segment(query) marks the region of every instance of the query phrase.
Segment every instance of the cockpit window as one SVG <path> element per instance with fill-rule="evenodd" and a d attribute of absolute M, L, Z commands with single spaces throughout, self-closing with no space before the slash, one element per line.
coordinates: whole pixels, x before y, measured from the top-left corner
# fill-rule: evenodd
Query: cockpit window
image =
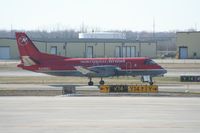
<path fill-rule="evenodd" d="M 149 60 L 145 60 L 144 64 L 149 65 L 155 65 L 156 64 L 153 60 L 147 59 Z"/>

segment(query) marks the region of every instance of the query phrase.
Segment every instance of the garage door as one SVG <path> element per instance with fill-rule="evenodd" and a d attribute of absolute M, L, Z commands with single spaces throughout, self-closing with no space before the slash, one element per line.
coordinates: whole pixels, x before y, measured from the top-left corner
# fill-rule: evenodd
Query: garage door
<path fill-rule="evenodd" d="M 0 59 L 10 59 L 10 47 L 5 46 L 4 48 L 4 46 L 2 47 L 1 45 L 0 50 Z"/>
<path fill-rule="evenodd" d="M 88 46 L 87 49 L 87 56 L 86 54 L 87 58 L 93 58 L 93 46 Z"/>
<path fill-rule="evenodd" d="M 179 47 L 179 58 L 182 59 L 187 59 L 188 57 L 188 48 L 186 47 Z"/>

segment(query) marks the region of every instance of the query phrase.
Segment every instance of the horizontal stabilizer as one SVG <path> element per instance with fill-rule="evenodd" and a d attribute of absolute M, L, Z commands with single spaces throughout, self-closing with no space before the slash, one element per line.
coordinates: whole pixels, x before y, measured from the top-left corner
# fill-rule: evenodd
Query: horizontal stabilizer
<path fill-rule="evenodd" d="M 23 65 L 25 66 L 29 66 L 36 65 L 36 62 L 32 60 L 29 56 L 22 56 Z"/>

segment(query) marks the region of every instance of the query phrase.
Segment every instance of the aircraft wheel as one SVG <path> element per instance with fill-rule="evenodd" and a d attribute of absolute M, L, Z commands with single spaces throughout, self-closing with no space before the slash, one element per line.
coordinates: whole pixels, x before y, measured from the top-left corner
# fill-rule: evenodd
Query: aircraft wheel
<path fill-rule="evenodd" d="M 152 85 L 155 83 L 151 82 L 148 84 Z"/>
<path fill-rule="evenodd" d="M 88 84 L 89 86 L 93 86 L 95 84 L 91 81 L 89 81 Z"/>
<path fill-rule="evenodd" d="M 105 83 L 102 79 L 99 83 L 100 85 L 104 85 Z"/>
<path fill-rule="evenodd" d="M 141 82 L 144 82 L 144 77 L 142 75 L 141 80 Z"/>

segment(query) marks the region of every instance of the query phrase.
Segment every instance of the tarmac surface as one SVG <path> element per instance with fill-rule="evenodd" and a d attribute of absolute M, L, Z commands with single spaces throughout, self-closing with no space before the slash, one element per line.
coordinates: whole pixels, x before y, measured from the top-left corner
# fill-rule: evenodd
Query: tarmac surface
<path fill-rule="evenodd" d="M 160 92 L 169 92 L 174 93 L 173 97 L 165 95 L 162 97 L 159 95 L 148 95 L 144 97 L 144 95 L 113 95 L 97 97 L 87 97 L 71 95 L 64 95 L 43 97 L 41 96 L 37 97 L 23 96 L 0 96 L 0 132 L 5 133 L 36 133 L 34 132 L 43 133 L 64 133 L 68 132 L 81 133 L 126 133 L 130 133 L 134 132 L 139 133 L 200 133 L 200 101 L 198 97 L 188 97 L 184 95 L 177 97 L 177 92 L 184 94 L 195 93 L 195 95 L 200 95 L 200 84 L 182 83 L 180 84 L 158 84 Z M 11 91 L 15 90 L 24 92 L 37 90 L 36 94 L 46 93 L 46 91 L 57 91 L 57 94 L 61 94 L 62 86 L 55 84 L 0 84 L 0 90 L 4 90 Z M 44 74 L 27 71 L 14 68 L 9 70 L 4 69 L 0 69 L 0 77 L 13 77 L 40 76 L 38 77 L 49 76 Z M 183 65 L 185 68 L 180 69 L 175 67 L 173 68 L 169 67 L 168 72 L 165 76 L 170 77 L 177 77 L 183 75 L 200 75 L 200 69 L 196 66 L 189 69 Z M 98 87 L 93 87 L 84 86 L 82 87 L 77 87 L 77 90 L 82 91 L 94 91 L 98 92 Z"/>
<path fill-rule="evenodd" d="M 0 90 L 62 90 L 63 86 L 68 85 L 68 84 L 63 85 L 51 84 L 47 85 L 43 84 L 0 84 Z M 200 93 L 200 84 L 188 84 L 184 83 L 186 84 L 158 84 L 159 88 L 158 86 L 160 92 L 185 92 Z M 78 84 L 74 85 L 78 87 L 75 88 L 78 90 L 85 90 L 90 91 L 94 90 L 99 91 L 99 90 L 98 86 L 89 86 L 85 85 Z M 72 85 L 71 83 L 70 85 Z"/>
<path fill-rule="evenodd" d="M 48 76 L 50 75 L 39 73 L 33 72 L 19 69 L 15 70 L 7 70 L 3 69 L 5 70 L 0 70 L 0 76 L 4 77 L 8 76 L 13 77 L 30 76 Z M 176 68 L 178 69 L 167 69 L 167 74 L 164 75 L 167 77 L 175 77 L 183 75 L 200 75 L 200 68 L 189 69 L 183 68 L 185 69 L 180 69 Z"/>
<path fill-rule="evenodd" d="M 134 133 L 132 132 L 141 133 L 200 133 L 200 102 L 199 98 L 186 98 L 146 97 L 67 97 L 63 96 L 61 97 L 0 97 L 0 131 L 3 133 L 53 133 L 65 133 L 69 132 L 80 133 L 123 133 Z"/>

